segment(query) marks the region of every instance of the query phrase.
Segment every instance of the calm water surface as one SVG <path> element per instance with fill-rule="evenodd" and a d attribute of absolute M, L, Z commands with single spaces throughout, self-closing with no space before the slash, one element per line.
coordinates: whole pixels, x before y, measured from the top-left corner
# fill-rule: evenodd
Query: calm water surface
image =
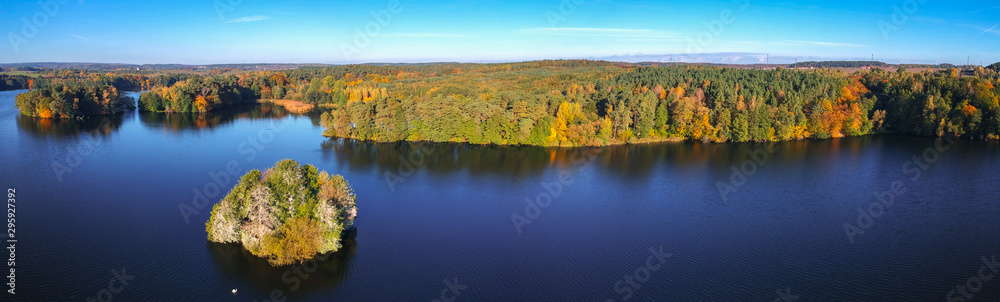
<path fill-rule="evenodd" d="M 944 301 L 948 292 L 977 275 L 983 259 L 1000 254 L 999 214 L 1000 146 L 995 142 L 956 142 L 943 152 L 932 151 L 934 138 L 879 136 L 772 144 L 664 144 L 569 150 L 528 147 L 489 147 L 458 145 L 377 144 L 322 138 L 317 116 L 296 116 L 266 105 L 243 107 L 207 115 L 134 113 L 82 121 L 50 121 L 19 117 L 13 106 L 16 92 L 0 92 L 0 186 L 17 188 L 17 296 L 3 295 L 3 300 L 82 300 L 100 295 L 115 271 L 134 276 L 113 300 L 263 301 L 275 297 L 311 301 L 428 301 L 453 296 L 446 282 L 460 293 L 456 301 L 646 301 L 782 301 L 777 288 L 804 301 Z M 340 252 L 313 266 L 273 268 L 235 246 L 207 243 L 204 223 L 212 204 L 222 197 L 241 175 L 251 169 L 264 169 L 287 157 L 347 177 L 358 197 L 359 216 L 356 233 Z M 874 207 L 851 242 L 844 223 L 858 226 L 859 210 L 877 201 L 875 193 L 890 191 L 895 180 L 907 188 L 888 207 Z M 1000 279 L 985 281 L 970 301 L 1000 300 Z M 660 264 L 649 249 L 661 249 L 672 255 Z M 718 183 L 729 183 L 732 191 L 723 199 Z M 926 154 L 934 163 L 910 162 Z M 733 166 L 750 171 L 733 177 Z M 547 206 L 528 209 L 528 200 Z M 511 216 L 523 217 L 519 230 Z"/>

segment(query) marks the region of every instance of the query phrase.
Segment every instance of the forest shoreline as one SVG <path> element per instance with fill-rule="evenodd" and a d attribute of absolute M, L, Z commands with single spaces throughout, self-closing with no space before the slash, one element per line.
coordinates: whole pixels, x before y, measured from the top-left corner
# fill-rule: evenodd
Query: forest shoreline
<path fill-rule="evenodd" d="M 441 142 L 426 140 L 407 140 L 389 141 L 365 140 L 347 137 L 331 136 L 324 134 L 323 137 L 327 138 L 351 140 L 361 142 L 380 144 L 406 143 L 429 144 L 463 144 L 479 146 L 514 147 L 534 147 L 567 149 L 584 148 L 595 148 L 617 146 L 644 145 L 655 144 L 674 144 L 690 142 L 698 142 L 715 145 L 740 144 L 758 144 L 803 141 L 825 141 L 855 137 L 878 136 L 878 135 L 923 138 L 946 139 L 958 141 L 964 138 L 951 135 L 945 136 L 931 136 L 921 135 L 899 132 L 883 132 L 881 133 L 870 133 L 862 135 L 852 136 L 821 138 L 811 137 L 786 140 L 762 141 L 747 141 L 743 142 L 727 141 L 703 141 L 677 137 L 652 139 L 629 142 L 610 142 L 604 145 L 543 145 L 521 144 L 477 144 L 469 142 L 453 141 Z M 1000 142 L 1000 139 L 990 138 L 966 138 L 965 140 L 971 141 Z"/>
<path fill-rule="evenodd" d="M 961 71 L 955 68 L 909 72 L 903 67 L 893 71 L 876 68 L 847 73 L 839 69 L 746 69 L 696 65 L 640 66 L 630 64 L 592 61 L 538 61 L 506 64 L 447 64 L 412 66 L 351 65 L 281 71 L 223 71 L 203 73 L 59 73 L 54 71 L 37 80 L 20 78 L 8 79 L 10 87 L 43 88 L 17 97 L 17 107 L 25 116 L 70 117 L 118 112 L 133 106 L 114 97 L 115 91 L 144 90 L 135 106 L 146 112 L 209 112 L 234 105 L 271 102 L 304 114 L 318 109 L 324 136 L 380 142 L 419 141 L 442 142 L 467 142 L 474 145 L 601 146 L 677 141 L 728 142 L 760 142 L 839 137 L 898 132 L 923 136 L 951 136 L 1000 140 L 1000 64 Z"/>
<path fill-rule="evenodd" d="M 533 147 L 556 148 L 590 148 L 614 146 L 636 145 L 649 144 L 672 143 L 682 143 L 690 140 L 681 137 L 659 138 L 653 138 L 641 139 L 631 142 L 626 142 L 616 141 L 601 145 L 546 145 L 524 144 L 499 144 L 489 143 L 479 144 L 466 141 L 443 141 L 421 140 L 402 140 L 384 141 L 368 139 L 361 139 L 349 137 L 333 136 L 323 133 L 323 137 L 330 138 L 352 140 L 360 142 L 366 142 L 383 144 L 400 143 L 417 143 L 440 144 L 466 144 L 480 146 L 515 147 Z M 712 143 L 732 143 L 731 142 L 714 142 Z"/>

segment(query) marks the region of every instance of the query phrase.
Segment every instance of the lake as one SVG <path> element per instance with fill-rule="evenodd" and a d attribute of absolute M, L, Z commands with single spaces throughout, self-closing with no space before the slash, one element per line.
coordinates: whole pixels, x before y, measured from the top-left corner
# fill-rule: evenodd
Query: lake
<path fill-rule="evenodd" d="M 401 143 L 380 144 L 322 137 L 317 115 L 295 115 L 267 104 L 239 107 L 204 115 L 129 112 L 119 116 L 72 121 L 38 120 L 17 115 L 13 92 L 0 92 L 0 186 L 16 189 L 17 300 L 32 301 L 103 299 L 185 301 L 435 301 L 730 301 L 898 301 L 945 300 L 949 294 L 973 301 L 1000 300 L 1000 280 L 986 264 L 1000 254 L 1000 143 L 938 140 L 931 138 L 886 135 L 762 144 L 677 143 L 572 149 Z M 285 157 L 345 176 L 358 195 L 357 229 L 340 251 L 304 265 L 275 268 L 234 246 L 206 242 L 205 224 L 212 206 L 250 169 L 265 169 Z M 109 286 L 111 278 L 125 279 Z"/>

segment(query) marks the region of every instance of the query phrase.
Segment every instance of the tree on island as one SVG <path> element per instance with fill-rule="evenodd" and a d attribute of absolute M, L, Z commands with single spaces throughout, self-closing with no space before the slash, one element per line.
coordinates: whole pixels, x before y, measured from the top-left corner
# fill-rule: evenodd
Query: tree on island
<path fill-rule="evenodd" d="M 15 106 L 22 115 L 43 118 L 72 118 L 97 115 L 113 115 L 128 110 L 135 109 L 135 101 L 132 97 L 120 96 L 119 91 L 113 86 L 81 86 L 54 85 L 20 94 L 16 96 Z"/>
<path fill-rule="evenodd" d="M 286 159 L 279 162 L 262 173 L 258 170 L 252 170 L 243 176 L 235 187 L 218 203 L 214 206 L 206 226 L 209 241 L 221 243 L 239 243 L 252 254 L 266 259 L 273 265 L 286 265 L 304 261 L 317 255 L 337 251 L 341 246 L 340 239 L 344 230 L 351 229 L 357 214 L 356 197 L 346 180 L 340 175 L 329 175 L 324 171 L 319 173 L 313 165 L 300 165 L 293 160 Z"/>

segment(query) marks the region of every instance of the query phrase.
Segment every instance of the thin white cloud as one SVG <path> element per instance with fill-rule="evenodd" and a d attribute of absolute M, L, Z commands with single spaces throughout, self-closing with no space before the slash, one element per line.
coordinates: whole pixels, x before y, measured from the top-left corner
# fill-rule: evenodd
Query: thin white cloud
<path fill-rule="evenodd" d="M 832 42 L 812 41 L 788 40 L 773 42 L 761 41 L 737 40 L 729 41 L 723 40 L 718 43 L 729 43 L 739 45 L 764 46 L 772 45 L 783 46 L 794 46 L 813 45 L 831 47 L 868 47 L 868 45 L 849 43 Z"/>
<path fill-rule="evenodd" d="M 831 42 L 813 41 L 801 41 L 792 40 L 788 41 L 783 41 L 779 44 L 790 45 L 790 46 L 803 45 L 814 45 L 832 47 L 867 47 L 867 45 L 848 43 Z"/>
<path fill-rule="evenodd" d="M 435 33 L 423 32 L 421 33 L 400 33 L 386 34 L 383 36 L 394 37 L 408 37 L 429 38 L 461 38 L 468 37 L 468 35 L 462 34 L 440 33 Z"/>
<path fill-rule="evenodd" d="M 267 20 L 268 18 L 267 16 L 259 15 L 254 15 L 228 21 L 225 23 L 238 23 L 253 22 Z"/>
<path fill-rule="evenodd" d="M 980 35 L 984 34 L 989 33 L 996 35 L 1000 35 L 1000 30 L 997 30 L 997 27 L 1000 26 L 1000 24 L 997 24 L 990 28 L 983 30 L 980 34 Z"/>
<path fill-rule="evenodd" d="M 1000 6 L 994 6 L 996 7 L 982 8 L 984 9 L 975 10 L 963 13 L 963 15 L 966 14 L 971 14 L 985 11 L 997 9 L 1000 9 Z"/>
<path fill-rule="evenodd" d="M 675 38 L 677 37 L 661 31 L 646 29 L 601 28 L 583 28 L 561 27 L 549 27 L 547 28 L 532 28 L 522 29 L 522 33 L 535 34 L 562 35 L 583 36 L 599 36 L 622 37 L 667 38 Z"/>
<path fill-rule="evenodd" d="M 87 42 L 91 41 L 90 40 L 89 38 L 74 34 L 71 34 L 69 35 L 77 39 Z"/>
<path fill-rule="evenodd" d="M 974 29 L 979 32 L 978 35 L 989 34 L 1000 36 L 1000 24 L 994 25 L 995 26 L 989 28 L 977 25 L 969 24 L 959 24 L 959 25 L 973 29 Z"/>

